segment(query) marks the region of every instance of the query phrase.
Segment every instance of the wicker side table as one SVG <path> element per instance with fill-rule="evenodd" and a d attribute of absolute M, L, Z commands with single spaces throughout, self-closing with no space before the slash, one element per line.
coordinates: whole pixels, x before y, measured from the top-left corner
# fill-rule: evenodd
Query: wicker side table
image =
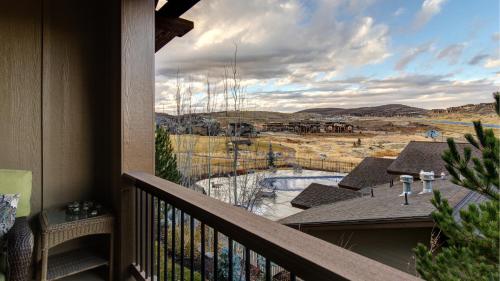
<path fill-rule="evenodd" d="M 109 269 L 109 280 L 112 280 L 113 248 L 113 229 L 114 219 L 111 214 L 105 214 L 90 218 L 67 221 L 65 209 L 50 209 L 42 211 L 40 215 L 41 233 L 41 259 L 39 271 L 40 273 L 40 280 L 44 281 L 55 280 L 84 271 L 107 265 Z M 100 256 L 87 249 L 78 249 L 49 257 L 49 250 L 54 247 L 62 243 L 85 236 L 99 234 L 110 235 L 109 244 L 109 256 L 107 259 Z"/>

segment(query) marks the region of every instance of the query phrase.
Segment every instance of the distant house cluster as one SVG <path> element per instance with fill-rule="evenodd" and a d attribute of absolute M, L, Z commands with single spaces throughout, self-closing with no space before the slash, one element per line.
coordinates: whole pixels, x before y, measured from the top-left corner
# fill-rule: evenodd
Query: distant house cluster
<path fill-rule="evenodd" d="M 282 122 L 269 122 L 264 124 L 264 131 L 273 132 L 291 132 L 299 134 L 320 133 L 352 133 L 354 128 L 353 125 L 342 122 L 319 121 L 305 120 L 299 121 L 291 121 L 286 123 Z"/>
<path fill-rule="evenodd" d="M 190 115 L 174 116 L 157 112 L 156 117 L 156 124 L 165 128 L 172 134 L 191 134 L 205 136 L 215 136 L 224 135 L 240 137 L 252 137 L 257 136 L 258 132 L 253 124 L 246 122 L 229 122 L 226 127 L 222 126 L 220 122 L 216 119 L 208 116 L 194 114 Z"/>
<path fill-rule="evenodd" d="M 429 245 L 434 226 L 431 214 L 435 209 L 431 202 L 433 195 L 432 189 L 439 190 L 444 198 L 448 200 L 459 220 L 459 210 L 470 204 L 487 200 L 482 195 L 451 183 L 446 174 L 445 164 L 441 157 L 442 153 L 447 149 L 447 144 L 442 142 L 423 142 L 411 141 L 396 159 L 366 158 L 335 187 L 314 184 L 308 187 L 292 201 L 292 205 L 306 210 L 284 218 L 279 222 L 346 248 L 404 271 L 415 274 L 415 262 L 412 250 L 419 242 Z M 458 147 L 461 152 L 466 144 L 459 144 Z M 478 155 L 478 150 L 472 150 Z"/>
<path fill-rule="evenodd" d="M 466 113 L 487 114 L 495 114 L 494 103 L 480 103 L 478 104 L 468 104 L 460 106 L 446 108 L 444 109 L 432 109 L 431 112 L 433 114 L 437 114 L 458 113 Z"/>

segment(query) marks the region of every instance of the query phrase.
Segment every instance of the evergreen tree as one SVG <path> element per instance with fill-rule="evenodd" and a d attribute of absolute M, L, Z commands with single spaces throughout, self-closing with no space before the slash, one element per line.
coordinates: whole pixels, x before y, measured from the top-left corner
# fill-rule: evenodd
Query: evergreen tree
<path fill-rule="evenodd" d="M 271 168 L 275 167 L 275 160 L 276 156 L 273 151 L 271 142 L 269 145 L 269 151 L 267 157 L 268 163 L 268 167 Z"/>
<path fill-rule="evenodd" d="M 168 131 L 164 128 L 157 125 L 155 135 L 155 172 L 156 176 L 175 183 L 181 183 L 181 175 L 177 168 L 176 156 L 173 150 Z"/>
<path fill-rule="evenodd" d="M 431 201 L 437 210 L 432 213 L 433 219 L 447 239 L 437 254 L 420 243 L 415 250 L 417 260 L 417 271 L 425 280 L 499 280 L 499 217 L 499 164 L 500 140 L 494 134 L 493 129 L 484 129 L 480 121 L 476 121 L 474 125 L 476 137 L 466 133 L 465 137 L 470 145 L 481 151 L 481 159 L 472 156 L 472 147 L 465 147 L 461 155 L 453 139 L 448 139 L 449 149 L 445 151 L 442 157 L 446 164 L 446 168 L 451 176 L 451 182 L 477 192 L 488 198 L 485 202 L 478 204 L 470 204 L 469 207 L 460 211 L 461 222 L 456 221 L 453 214 L 453 209 L 449 204 L 447 200 L 442 198 L 439 191 L 434 191 L 434 197 Z M 494 93 L 496 103 L 495 108 L 499 116 L 499 92 Z"/>

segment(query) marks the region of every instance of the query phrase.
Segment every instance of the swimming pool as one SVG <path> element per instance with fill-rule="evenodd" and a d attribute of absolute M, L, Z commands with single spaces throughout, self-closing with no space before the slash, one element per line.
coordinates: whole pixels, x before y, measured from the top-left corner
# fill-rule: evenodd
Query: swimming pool
<path fill-rule="evenodd" d="M 268 171 L 261 171 L 249 174 L 241 175 L 236 178 L 238 187 L 237 192 L 238 196 L 243 196 L 248 190 L 249 185 L 254 186 L 259 185 L 265 189 L 274 190 L 276 196 L 261 199 L 255 206 L 252 212 L 272 220 L 278 220 L 296 213 L 303 210 L 291 206 L 290 202 L 299 194 L 312 183 L 318 183 L 332 186 L 336 186 L 346 174 L 340 173 L 312 170 L 303 170 L 299 172 L 289 169 L 283 169 L 272 172 Z M 224 177 L 217 177 L 209 180 L 205 179 L 197 182 L 197 185 L 203 188 L 210 196 L 225 202 L 231 203 L 235 192 L 231 188 L 234 178 Z"/>
<path fill-rule="evenodd" d="M 317 176 L 304 176 L 291 176 L 271 177 L 267 177 L 258 182 L 262 187 L 272 189 L 278 191 L 301 191 L 308 187 L 310 184 L 315 183 L 326 185 L 335 186 L 342 180 L 344 176 L 339 175 Z"/>

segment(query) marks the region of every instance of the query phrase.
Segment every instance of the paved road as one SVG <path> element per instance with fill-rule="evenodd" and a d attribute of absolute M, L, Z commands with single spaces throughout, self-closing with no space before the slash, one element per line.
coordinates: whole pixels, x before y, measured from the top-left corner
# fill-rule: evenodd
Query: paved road
<path fill-rule="evenodd" d="M 445 120 L 427 120 L 432 123 L 443 124 L 459 125 L 468 126 L 473 126 L 473 123 L 471 122 L 453 121 Z M 500 124 L 486 124 L 482 123 L 483 127 L 488 128 L 493 128 L 500 129 Z"/>

